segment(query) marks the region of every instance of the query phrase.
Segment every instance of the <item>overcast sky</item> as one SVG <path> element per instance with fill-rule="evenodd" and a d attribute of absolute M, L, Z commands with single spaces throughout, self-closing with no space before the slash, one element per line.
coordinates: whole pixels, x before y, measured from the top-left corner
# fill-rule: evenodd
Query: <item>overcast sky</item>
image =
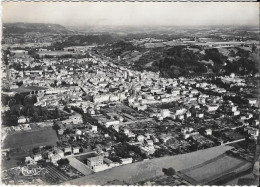
<path fill-rule="evenodd" d="M 23 22 L 46 23 L 57 23 L 65 26 L 82 25 L 189 25 L 259 25 L 259 4 L 250 2 L 216 3 L 210 2 L 180 3 L 164 3 L 160 2 L 142 3 L 137 2 L 129 3 L 117 3 L 105 2 L 101 3 L 95 2 L 41 2 L 43 3 L 35 2 L 2 2 L 2 22 Z"/>

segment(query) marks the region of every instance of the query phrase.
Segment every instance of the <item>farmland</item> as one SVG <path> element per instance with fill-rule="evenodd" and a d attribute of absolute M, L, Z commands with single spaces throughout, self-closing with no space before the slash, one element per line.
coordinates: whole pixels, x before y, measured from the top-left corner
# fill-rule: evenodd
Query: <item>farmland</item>
<path fill-rule="evenodd" d="M 114 180 L 116 180 L 130 184 L 135 184 L 139 182 L 148 180 L 163 175 L 162 169 L 172 167 L 177 171 L 189 168 L 203 163 L 225 153 L 224 152 L 233 148 L 230 146 L 219 146 L 194 152 L 180 155 L 158 158 L 126 165 L 99 172 L 92 175 L 87 176 L 67 182 L 68 184 L 75 185 L 103 185 L 108 183 Z"/>
<path fill-rule="evenodd" d="M 239 171 L 239 169 L 245 169 L 245 167 L 249 168 L 251 164 L 249 162 L 223 154 L 206 162 L 190 168 L 179 171 L 179 175 L 182 177 L 186 180 L 195 185 L 202 185 L 207 184 L 212 181 L 224 176 L 235 171 Z"/>

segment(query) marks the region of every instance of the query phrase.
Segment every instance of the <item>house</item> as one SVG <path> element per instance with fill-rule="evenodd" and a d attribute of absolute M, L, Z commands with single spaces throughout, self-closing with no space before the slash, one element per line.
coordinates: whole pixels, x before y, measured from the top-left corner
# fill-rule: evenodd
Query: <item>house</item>
<path fill-rule="evenodd" d="M 256 105 L 257 103 L 257 99 L 255 98 L 248 98 L 248 104 L 252 105 Z"/>
<path fill-rule="evenodd" d="M 231 106 L 231 111 L 233 112 L 237 111 L 237 106 Z"/>
<path fill-rule="evenodd" d="M 82 135 L 82 131 L 78 129 L 76 129 L 75 134 L 78 135 Z"/>
<path fill-rule="evenodd" d="M 127 158 L 123 159 L 120 159 L 121 163 L 124 164 L 129 164 L 133 162 L 133 159 L 131 158 Z"/>
<path fill-rule="evenodd" d="M 18 119 L 18 124 L 29 122 L 29 119 L 23 116 L 20 116 Z"/>
<path fill-rule="evenodd" d="M 248 134 L 255 138 L 256 139 L 259 135 L 259 129 L 253 127 L 247 126 L 247 128 L 246 126 L 244 130 L 248 132 Z"/>
<path fill-rule="evenodd" d="M 12 128 L 11 126 L 12 130 L 17 131 L 21 131 L 21 130 L 20 126 L 12 126 Z"/>
<path fill-rule="evenodd" d="M 240 111 L 233 111 L 233 116 L 235 116 L 240 115 Z"/>
<path fill-rule="evenodd" d="M 206 135 L 212 135 L 212 130 L 210 129 L 206 129 L 205 132 Z"/>
<path fill-rule="evenodd" d="M 35 160 L 36 162 L 42 159 L 42 155 L 40 154 L 35 154 L 37 155 L 33 155 L 34 162 Z"/>
<path fill-rule="evenodd" d="M 49 159 L 54 155 L 53 152 L 48 152 L 48 157 Z"/>
<path fill-rule="evenodd" d="M 60 154 L 55 154 L 57 155 L 52 155 L 50 158 L 51 162 L 54 164 L 56 164 L 58 160 L 59 161 L 62 157 L 61 158 Z"/>
<path fill-rule="evenodd" d="M 182 109 L 177 109 L 175 112 L 176 115 L 181 115 L 185 113 L 186 111 L 186 109 L 184 108 L 180 108 Z"/>
<path fill-rule="evenodd" d="M 143 135 L 138 135 L 137 137 L 137 141 L 143 143 L 145 138 Z"/>
<path fill-rule="evenodd" d="M 79 153 L 80 148 L 78 147 L 73 147 L 73 154 L 75 154 Z"/>
<path fill-rule="evenodd" d="M 60 156 L 62 159 L 64 156 L 64 152 L 62 150 L 58 149 L 56 150 L 56 154 Z"/>
<path fill-rule="evenodd" d="M 33 165 L 37 164 L 36 161 L 29 156 L 27 157 L 25 157 L 25 163 L 28 165 Z"/>
<path fill-rule="evenodd" d="M 76 114 L 68 117 L 70 118 L 69 119 L 75 124 L 82 123 L 83 122 L 82 117 L 80 114 Z"/>
<path fill-rule="evenodd" d="M 152 154 L 156 151 L 155 150 L 153 146 L 139 146 L 141 150 L 141 152 L 142 152 L 148 155 Z"/>
<path fill-rule="evenodd" d="M 198 113 L 197 112 L 196 117 L 201 118 L 205 117 L 204 116 L 204 114 L 202 113 Z"/>
<path fill-rule="evenodd" d="M 119 125 L 120 123 L 120 121 L 118 120 L 109 120 L 111 121 L 106 121 L 105 124 L 106 127 L 109 127 L 113 125 Z"/>
<path fill-rule="evenodd" d="M 163 118 L 171 116 L 170 115 L 170 111 L 167 109 L 162 109 L 160 112 L 160 113 Z"/>
<path fill-rule="evenodd" d="M 64 131 L 63 129 L 59 129 L 58 132 L 59 135 L 63 135 Z"/>
<path fill-rule="evenodd" d="M 219 107 L 219 105 L 207 105 L 207 108 L 208 112 L 212 112 L 217 110 Z"/>
<path fill-rule="evenodd" d="M 31 130 L 30 124 L 24 124 L 20 125 L 20 127 L 24 130 Z"/>
<path fill-rule="evenodd" d="M 147 140 L 146 138 L 145 143 L 145 144 L 149 146 L 153 146 L 153 141 L 151 140 Z"/>
<path fill-rule="evenodd" d="M 64 149 L 64 153 L 71 153 L 72 152 L 72 148 L 70 147 L 65 147 Z"/>
<path fill-rule="evenodd" d="M 179 115 L 178 118 L 179 120 L 183 120 L 184 119 L 184 115 Z"/>
<path fill-rule="evenodd" d="M 95 133 L 99 132 L 97 130 L 97 126 L 92 125 L 91 128 L 91 132 Z"/>
<path fill-rule="evenodd" d="M 183 138 L 186 139 L 187 139 L 191 136 L 190 135 L 189 133 L 185 133 L 184 135 L 183 133 Z"/>

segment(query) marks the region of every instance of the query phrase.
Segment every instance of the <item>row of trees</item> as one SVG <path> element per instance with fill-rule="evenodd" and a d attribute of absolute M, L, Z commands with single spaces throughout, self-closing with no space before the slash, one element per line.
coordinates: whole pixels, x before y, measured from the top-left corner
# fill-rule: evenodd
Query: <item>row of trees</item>
<path fill-rule="evenodd" d="M 53 110 L 48 110 L 46 107 L 29 105 L 24 106 L 20 104 L 16 104 L 12 106 L 11 106 L 9 111 L 3 113 L 2 118 L 2 124 L 5 126 L 14 126 L 18 125 L 18 118 L 21 116 L 25 116 L 29 118 L 30 120 L 30 122 L 38 122 L 47 120 L 52 119 L 56 119 L 60 117 L 61 117 L 61 115 L 58 109 L 56 108 Z"/>

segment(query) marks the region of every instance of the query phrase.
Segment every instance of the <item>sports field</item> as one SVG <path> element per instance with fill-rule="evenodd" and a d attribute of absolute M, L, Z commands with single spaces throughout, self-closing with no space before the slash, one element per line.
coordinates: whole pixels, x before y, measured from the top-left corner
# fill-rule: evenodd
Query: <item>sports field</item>
<path fill-rule="evenodd" d="M 202 150 L 185 154 L 173 156 L 158 158 L 136 163 L 124 165 L 96 173 L 77 179 L 66 182 L 66 184 L 75 185 L 103 185 L 107 184 L 112 181 L 117 180 L 129 184 L 135 184 L 142 181 L 146 181 L 152 178 L 158 177 L 164 175 L 162 171 L 163 168 L 167 168 L 172 167 L 177 171 L 183 170 L 206 162 L 211 159 L 223 154 L 226 151 L 233 148 L 230 146 L 218 146 L 211 148 Z"/>
<path fill-rule="evenodd" d="M 3 145 L 2 143 L 2 148 L 13 148 L 30 149 L 38 146 L 51 145 L 56 145 L 56 143 L 58 140 L 58 138 L 55 131 L 51 128 L 43 128 L 43 129 L 35 131 L 27 132 L 22 132 L 17 134 L 7 135 L 7 137 L 5 139 Z"/>
<path fill-rule="evenodd" d="M 208 161 L 193 167 L 191 167 L 187 169 L 182 170 L 179 172 L 179 176 L 180 176 L 189 182 L 194 185 L 204 185 L 221 177 L 239 170 L 240 168 L 243 169 L 246 167 L 250 167 L 250 163 L 244 160 L 229 156 L 225 154 L 223 154 Z"/>

